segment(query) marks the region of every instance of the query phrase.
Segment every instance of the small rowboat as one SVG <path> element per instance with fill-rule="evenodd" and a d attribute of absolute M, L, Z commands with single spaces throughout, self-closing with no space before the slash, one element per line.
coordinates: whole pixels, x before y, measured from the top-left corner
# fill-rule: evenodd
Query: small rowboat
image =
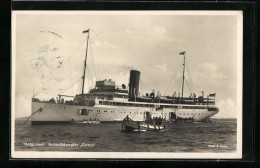
<path fill-rule="evenodd" d="M 147 124 L 144 122 L 134 121 L 128 118 L 129 119 L 123 120 L 122 125 L 122 129 L 126 131 L 155 131 L 155 130 L 157 131 L 166 130 L 166 128 L 164 124 L 165 123 L 158 125 L 151 124 Z"/>
<path fill-rule="evenodd" d="M 126 120 L 122 122 L 122 129 L 127 130 L 141 129 L 140 128 L 140 123 L 138 121 Z"/>

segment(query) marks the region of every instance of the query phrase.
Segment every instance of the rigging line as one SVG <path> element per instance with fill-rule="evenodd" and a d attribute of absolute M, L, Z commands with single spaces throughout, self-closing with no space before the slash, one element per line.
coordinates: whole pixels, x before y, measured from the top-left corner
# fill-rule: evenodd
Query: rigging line
<path fill-rule="evenodd" d="M 96 76 L 94 74 L 93 76 L 93 71 L 91 71 L 90 67 L 88 70 L 90 74 L 90 83 L 92 88 L 94 84 L 95 86 L 95 81 L 96 81 L 94 77 Z"/>
<path fill-rule="evenodd" d="M 191 80 L 189 84 L 191 84 L 191 89 L 194 90 L 195 88 L 193 83 L 192 82 Z M 188 76 L 192 81 L 190 74 L 188 72 Z"/>
<path fill-rule="evenodd" d="M 86 39 L 85 40 L 85 36 L 81 43 L 74 51 L 71 55 L 71 56 L 68 57 L 69 60 L 73 57 L 80 47 L 84 44 Z"/>
<path fill-rule="evenodd" d="M 171 80 L 170 81 L 168 85 L 165 89 L 164 91 L 170 90 L 168 89 L 172 86 L 174 82 Z M 179 67 L 177 67 L 177 69 L 174 73 L 173 77 L 175 77 L 175 76 L 178 71 Z"/>
<path fill-rule="evenodd" d="M 72 84 L 72 79 L 71 66 L 71 62 L 69 60 L 70 73 L 70 78 Z M 73 91 L 74 92 L 75 92 L 74 88 L 74 84 L 72 87 Z"/>
<path fill-rule="evenodd" d="M 52 81 L 53 82 L 49 83 L 49 86 L 48 84 L 46 88 L 46 86 L 42 86 L 40 89 L 35 92 L 35 96 L 37 96 L 46 91 L 50 88 L 56 85 L 62 81 L 54 81 L 56 80 Z M 70 74 L 69 73 L 63 76 L 65 77 L 62 78 L 65 78 L 69 76 Z"/>
<path fill-rule="evenodd" d="M 51 86 L 53 86 L 59 83 L 61 81 L 54 81 L 56 80 L 52 81 L 49 85 L 49 86 L 48 85 L 47 88 L 51 88 L 50 87 Z M 36 94 L 38 94 L 38 92 L 39 92 L 43 89 L 45 89 L 44 91 L 49 90 L 47 89 L 46 88 L 46 87 L 46 86 L 42 86 L 39 90 L 36 91 Z M 68 73 L 67 77 L 69 75 Z"/>
<path fill-rule="evenodd" d="M 173 81 L 168 90 L 170 90 L 175 87 L 176 87 L 177 84 L 177 88 L 178 86 L 181 81 L 180 77 L 181 79 L 181 75 L 178 79 L 177 74 L 177 72 L 179 74 L 181 69 L 179 68 L 178 72 L 177 71 L 175 75 L 176 77 L 174 81 Z"/>
<path fill-rule="evenodd" d="M 188 67 L 188 62 L 186 63 L 187 65 L 187 70 L 189 78 L 190 78 L 192 87 L 194 88 L 194 86 L 191 75 L 190 74 L 189 65 Z"/>
<path fill-rule="evenodd" d="M 56 85 L 58 83 L 62 81 L 57 81 L 53 80 L 53 81 L 49 83 L 49 86 L 48 84 L 47 87 L 52 85 Z M 66 78 L 70 75 L 72 74 L 70 73 L 66 73 L 68 74 L 64 74 L 64 75 L 60 77 L 65 78 Z M 46 87 L 46 86 L 43 86 L 34 93 L 36 93 L 40 92 L 40 91 Z M 78 68 L 77 67 L 77 69 L 78 69 Z"/>
<path fill-rule="evenodd" d="M 140 78 L 141 88 L 141 92 L 143 96 L 143 88 L 141 79 Z"/>
<path fill-rule="evenodd" d="M 176 82 L 175 83 L 176 80 L 177 79 L 173 80 L 170 84 L 166 89 L 166 91 L 172 88 Z M 177 70 L 175 72 L 173 76 L 175 77 L 176 75 L 180 70 L 180 65 L 179 65 Z"/>
<path fill-rule="evenodd" d="M 64 59 L 63 62 L 65 62 L 71 59 L 75 54 L 78 50 L 80 47 L 81 49 L 81 47 L 85 42 L 85 37 L 80 44 L 72 53 L 72 55 L 71 53 L 69 57 L 66 58 L 68 59 Z M 52 58 L 54 59 L 57 57 Z"/>
<path fill-rule="evenodd" d="M 180 80 L 178 80 L 175 84 L 170 90 L 175 90 L 173 91 L 179 92 L 180 91 L 181 81 L 181 77 Z"/>
<path fill-rule="evenodd" d="M 80 44 L 69 57 L 66 58 L 68 59 L 64 59 L 63 62 L 64 63 L 68 61 L 73 57 L 80 47 L 84 44 L 85 40 L 85 37 Z M 56 59 L 56 55 L 55 57 L 52 57 L 54 58 L 49 61 L 54 60 Z"/>
<path fill-rule="evenodd" d="M 182 62 L 182 57 L 179 57 L 178 62 L 177 60 L 178 65 L 173 77 L 175 77 L 178 72 L 179 72 L 180 68 L 181 67 L 183 63 Z M 169 84 L 166 90 L 166 91 L 170 89 L 175 82 L 173 82 Z"/>
<path fill-rule="evenodd" d="M 193 81 L 190 73 L 188 61 L 187 62 L 187 67 L 190 79 L 191 79 L 191 81 L 194 91 L 196 88 Z"/>
<path fill-rule="evenodd" d="M 90 38 L 90 49 L 92 60 L 93 67 L 95 75 L 95 79 L 97 80 L 97 76 L 96 73 L 94 60 L 93 56 L 92 47 L 92 43 L 91 45 L 92 40 Z"/>
<path fill-rule="evenodd" d="M 192 90 L 188 84 L 187 80 L 185 79 L 187 78 L 184 78 L 187 86 L 190 92 L 192 93 Z"/>
<path fill-rule="evenodd" d="M 80 79 L 81 81 L 81 78 L 80 78 L 74 82 L 69 86 L 61 92 L 58 94 L 62 94 L 66 91 L 72 86 L 76 84 Z"/>
<path fill-rule="evenodd" d="M 97 55 L 99 54 L 95 54 L 95 57 L 98 63 L 97 65 L 96 63 L 97 69 L 97 74 L 99 75 L 97 75 L 100 81 L 100 63 L 99 65 L 100 61 L 100 59 Z M 94 48 L 94 52 L 95 51 L 98 51 L 97 47 L 93 46 L 90 46 Z M 98 52 L 96 52 L 96 53 L 97 53 Z"/>
<path fill-rule="evenodd" d="M 89 73 L 88 72 L 89 77 L 87 78 L 89 86 L 89 91 L 91 88 L 91 81 L 92 77 L 89 69 L 87 65 L 87 70 Z"/>
<path fill-rule="evenodd" d="M 182 81 L 181 83 L 182 76 L 179 77 L 180 80 L 178 80 L 178 90 L 177 90 L 179 94 L 181 91 Z"/>
<path fill-rule="evenodd" d="M 95 31 L 91 29 L 89 30 L 93 31 L 95 36 L 97 37 L 104 32 L 100 31 L 102 32 L 98 32 L 98 35 Z"/>
<path fill-rule="evenodd" d="M 143 81 L 142 79 L 142 83 L 144 90 L 146 90 L 147 92 L 147 87 L 146 86 L 143 82 Z M 140 80 L 141 80 L 141 79 L 140 78 Z M 148 91 L 148 92 L 149 92 L 150 91 Z"/>
<path fill-rule="evenodd" d="M 83 86 L 82 82 L 80 82 L 77 88 L 77 93 L 79 93 L 83 90 L 81 90 L 82 88 L 82 84 Z M 82 77 L 81 78 L 82 80 Z"/>

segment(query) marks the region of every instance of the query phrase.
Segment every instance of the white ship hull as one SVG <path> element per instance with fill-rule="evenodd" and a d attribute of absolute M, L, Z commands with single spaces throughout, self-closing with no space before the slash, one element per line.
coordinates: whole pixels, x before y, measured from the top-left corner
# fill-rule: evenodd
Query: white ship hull
<path fill-rule="evenodd" d="M 175 108 L 177 109 L 169 108 L 165 108 L 158 110 L 154 108 L 146 107 L 136 107 L 101 105 L 97 105 L 93 107 L 83 106 L 70 105 L 50 103 L 38 102 L 32 102 L 32 110 L 31 123 L 34 124 L 64 123 L 70 123 L 73 121 L 77 122 L 78 121 L 83 121 L 85 120 L 90 121 L 94 121 L 96 120 L 101 122 L 115 122 L 121 121 L 128 115 L 132 119 L 136 121 L 145 121 L 145 112 L 151 112 L 152 117 L 162 117 L 163 119 L 170 120 L 171 113 L 175 113 L 177 118 L 192 118 L 196 121 L 205 121 L 218 112 L 219 111 L 208 111 L 208 109 L 183 109 Z M 84 114 L 82 113 L 83 109 L 85 112 Z"/>

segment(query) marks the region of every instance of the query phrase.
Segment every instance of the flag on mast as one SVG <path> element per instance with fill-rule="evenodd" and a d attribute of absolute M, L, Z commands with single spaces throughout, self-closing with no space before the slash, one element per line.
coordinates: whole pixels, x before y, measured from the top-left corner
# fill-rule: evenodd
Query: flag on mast
<path fill-rule="evenodd" d="M 90 29 L 86 29 L 88 30 L 83 31 L 83 33 L 88 33 Z"/>
<path fill-rule="evenodd" d="M 209 97 L 215 97 L 216 95 L 216 93 L 212 94 L 209 94 Z"/>
<path fill-rule="evenodd" d="M 181 52 L 180 51 L 179 55 L 184 55 L 185 53 L 185 51 Z"/>

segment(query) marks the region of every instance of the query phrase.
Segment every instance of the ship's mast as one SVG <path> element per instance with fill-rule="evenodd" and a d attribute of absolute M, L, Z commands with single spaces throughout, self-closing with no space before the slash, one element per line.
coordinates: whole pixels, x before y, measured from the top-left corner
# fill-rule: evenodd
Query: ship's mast
<path fill-rule="evenodd" d="M 185 51 L 178 54 L 184 55 L 184 59 L 183 68 L 183 74 L 182 87 L 182 100 L 183 98 L 183 94 L 184 86 L 185 72 L 185 54 L 186 52 Z"/>
<path fill-rule="evenodd" d="M 83 33 L 88 33 L 87 39 L 86 54 L 85 60 L 84 63 L 84 71 L 82 79 L 83 79 L 82 88 L 82 95 L 84 99 L 83 93 L 84 95 L 84 86 L 85 80 L 86 70 L 87 62 L 86 64 L 87 59 L 88 49 L 89 33 L 90 29 L 86 29 L 88 30 L 83 31 Z"/>

